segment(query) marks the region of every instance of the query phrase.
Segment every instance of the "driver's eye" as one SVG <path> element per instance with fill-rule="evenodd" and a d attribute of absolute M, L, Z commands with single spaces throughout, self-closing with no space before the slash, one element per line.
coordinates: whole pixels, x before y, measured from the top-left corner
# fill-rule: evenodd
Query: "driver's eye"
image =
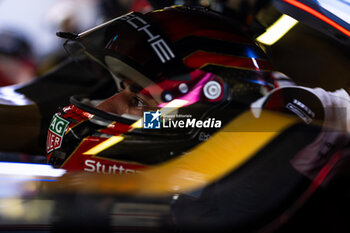
<path fill-rule="evenodd" d="M 144 107 L 148 105 L 144 102 L 144 101 L 137 97 L 133 97 L 131 100 L 131 105 L 137 107 Z"/>

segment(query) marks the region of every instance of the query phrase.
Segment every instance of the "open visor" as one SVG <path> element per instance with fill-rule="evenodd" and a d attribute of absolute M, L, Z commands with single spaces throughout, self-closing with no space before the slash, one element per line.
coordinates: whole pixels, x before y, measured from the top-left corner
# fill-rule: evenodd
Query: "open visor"
<path fill-rule="evenodd" d="M 120 78 L 126 77 L 131 79 L 134 83 L 139 85 L 143 88 L 157 81 L 161 77 L 166 77 L 169 79 L 173 77 L 180 77 L 188 71 L 176 55 L 172 47 L 172 43 L 163 35 L 156 25 L 146 16 L 137 12 L 132 12 L 128 14 L 112 20 L 92 29 L 80 34 L 73 40 L 68 40 L 65 44 L 65 49 L 73 56 L 84 53 L 107 68 L 115 77 Z"/>
<path fill-rule="evenodd" d="M 204 85 L 209 82 L 219 78 L 210 73 L 199 70 L 194 70 L 190 71 L 182 62 L 176 54 L 172 44 L 161 32 L 149 17 L 136 12 L 133 12 L 112 20 L 88 31 L 82 33 L 72 40 L 68 40 L 65 44 L 65 48 L 69 54 L 76 56 L 83 53 L 103 66 L 108 69 L 116 81 L 118 88 L 124 85 L 120 85 L 121 80 L 128 85 L 133 92 L 138 93 L 153 99 L 158 103 L 157 107 L 164 107 L 169 102 L 176 99 L 180 99 L 184 105 L 188 105 L 198 102 L 202 97 L 202 92 Z M 217 100 L 223 96 L 223 82 L 218 80 L 213 85 L 207 88 L 211 96 L 209 101 L 213 101 Z"/>
<path fill-rule="evenodd" d="M 254 66 L 259 60 L 255 59 L 251 50 L 256 48 L 249 45 L 232 42 L 229 56 L 225 55 L 211 56 L 202 58 L 207 63 L 213 63 L 212 59 L 220 59 L 212 64 L 203 69 L 199 65 L 188 66 L 194 69 L 187 68 L 181 59 L 187 54 L 182 51 L 180 46 L 171 42 L 150 16 L 135 12 L 131 13 L 112 20 L 92 29 L 82 33 L 66 42 L 65 47 L 70 54 L 75 55 L 83 53 L 99 63 L 109 70 L 117 82 L 117 88 L 121 80 L 127 84 L 134 93 L 139 93 L 155 100 L 158 108 L 162 108 L 176 99 L 181 101 L 181 107 L 191 105 L 198 102 L 210 105 L 225 100 L 229 93 L 226 83 L 228 80 L 231 90 L 236 93 L 237 99 L 245 93 L 257 92 L 261 85 L 270 85 L 264 81 L 264 73 Z M 219 51 L 227 50 L 227 43 L 217 43 L 216 49 L 220 47 Z M 241 79 L 245 82 L 235 82 Z M 225 78 L 225 84 L 222 79 Z"/>

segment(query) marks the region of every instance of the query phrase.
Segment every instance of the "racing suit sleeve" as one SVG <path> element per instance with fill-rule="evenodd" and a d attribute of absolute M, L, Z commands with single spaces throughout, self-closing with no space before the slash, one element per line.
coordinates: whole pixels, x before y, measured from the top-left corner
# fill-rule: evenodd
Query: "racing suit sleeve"
<path fill-rule="evenodd" d="M 251 107 L 253 114 L 257 117 L 259 116 L 261 109 L 268 109 L 296 115 L 303 120 L 306 124 L 317 123 L 321 123 L 322 128 L 319 134 L 315 140 L 296 154 L 290 162 L 293 167 L 302 174 L 311 179 L 314 179 L 321 169 L 329 160 L 333 155 L 347 146 L 350 140 L 349 134 L 350 130 L 350 98 L 348 94 L 344 89 L 340 89 L 333 92 L 329 92 L 320 88 L 310 88 L 298 86 L 289 86 L 275 89 L 262 98 L 252 104 Z"/>

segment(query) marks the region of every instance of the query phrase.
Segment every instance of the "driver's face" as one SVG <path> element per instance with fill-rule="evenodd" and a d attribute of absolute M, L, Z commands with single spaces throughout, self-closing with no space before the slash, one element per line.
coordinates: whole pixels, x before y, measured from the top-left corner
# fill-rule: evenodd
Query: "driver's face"
<path fill-rule="evenodd" d="M 154 110 L 157 107 L 157 103 L 154 99 L 141 94 L 132 92 L 127 84 L 124 83 L 125 89 L 118 93 L 105 100 L 96 107 L 98 109 L 107 112 L 114 113 L 119 115 L 126 114 L 136 115 L 141 117 L 144 111 Z"/>

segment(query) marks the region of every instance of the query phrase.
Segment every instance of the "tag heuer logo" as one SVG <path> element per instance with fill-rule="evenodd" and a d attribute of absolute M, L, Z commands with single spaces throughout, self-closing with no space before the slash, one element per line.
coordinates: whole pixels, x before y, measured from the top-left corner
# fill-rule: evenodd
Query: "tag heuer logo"
<path fill-rule="evenodd" d="M 68 121 L 60 117 L 56 114 L 55 114 L 50 124 L 48 133 L 47 138 L 47 153 L 51 152 L 52 150 L 57 149 L 61 147 L 62 139 L 66 129 L 69 123 Z"/>

